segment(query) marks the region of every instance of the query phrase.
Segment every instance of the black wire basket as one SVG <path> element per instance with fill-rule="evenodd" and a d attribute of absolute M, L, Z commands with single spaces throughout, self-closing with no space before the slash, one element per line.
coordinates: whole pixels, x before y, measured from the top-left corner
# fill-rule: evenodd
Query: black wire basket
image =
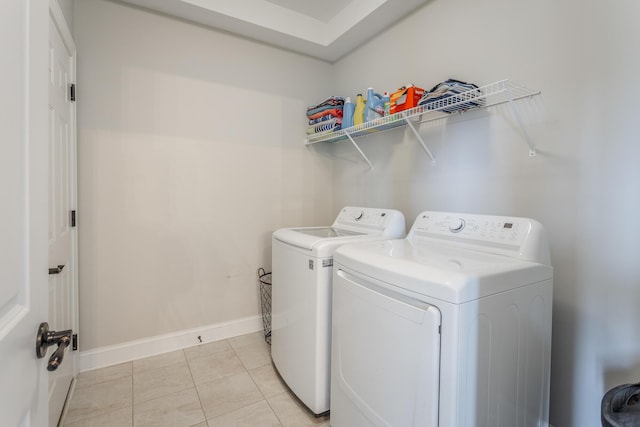
<path fill-rule="evenodd" d="M 259 268 L 258 271 L 259 286 L 261 306 L 262 317 L 265 340 L 268 344 L 271 344 L 271 307 L 272 285 L 271 272 L 266 272 L 263 268 Z"/>

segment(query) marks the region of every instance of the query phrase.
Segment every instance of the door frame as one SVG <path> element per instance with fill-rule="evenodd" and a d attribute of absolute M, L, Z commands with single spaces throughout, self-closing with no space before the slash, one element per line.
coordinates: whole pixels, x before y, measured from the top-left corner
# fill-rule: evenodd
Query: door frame
<path fill-rule="evenodd" d="M 49 8 L 50 22 L 54 23 L 70 56 L 70 81 L 75 84 L 76 80 L 76 70 L 77 56 L 76 45 L 61 8 L 57 0 L 49 0 Z M 73 333 L 78 335 L 79 327 L 78 271 L 78 245 L 77 225 L 70 229 L 72 242 L 71 264 L 69 273 L 71 277 L 72 297 L 70 304 L 72 312 L 72 325 Z M 77 220 L 77 137 L 76 110 L 76 104 L 71 102 L 70 121 L 70 147 L 71 151 L 69 177 L 71 183 L 69 196 L 70 208 L 76 211 L 76 222 Z M 74 390 L 79 369 L 79 351 L 73 351 L 69 348 L 63 363 L 72 363 L 73 379 L 67 393 L 67 398 L 59 418 L 63 422 Z"/>

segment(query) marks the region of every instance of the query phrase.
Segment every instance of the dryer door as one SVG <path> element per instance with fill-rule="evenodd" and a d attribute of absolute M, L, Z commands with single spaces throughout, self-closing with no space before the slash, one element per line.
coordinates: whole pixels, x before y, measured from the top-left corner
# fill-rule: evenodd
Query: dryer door
<path fill-rule="evenodd" d="M 436 427 L 438 423 L 440 340 L 441 313 L 436 307 L 396 293 L 385 287 L 340 269 L 336 269 L 334 276 L 331 396 L 331 423 L 333 427 L 374 426 L 409 426 Z"/>

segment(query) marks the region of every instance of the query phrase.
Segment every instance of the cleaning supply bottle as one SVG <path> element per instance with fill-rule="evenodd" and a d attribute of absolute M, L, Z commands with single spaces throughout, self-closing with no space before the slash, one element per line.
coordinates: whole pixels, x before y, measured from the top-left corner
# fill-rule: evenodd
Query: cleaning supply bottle
<path fill-rule="evenodd" d="M 363 98 L 362 94 L 357 94 L 356 103 L 353 118 L 353 122 L 354 126 L 357 125 L 364 123 L 365 104 L 365 100 Z"/>
<path fill-rule="evenodd" d="M 383 95 L 383 99 L 384 105 L 383 107 L 384 111 L 384 115 L 386 116 L 390 114 L 390 97 L 389 93 L 385 91 Z"/>
<path fill-rule="evenodd" d="M 364 121 L 367 122 L 374 120 L 383 116 L 384 103 L 382 95 L 375 93 L 372 87 L 368 88 L 366 104 L 365 109 Z"/>
<path fill-rule="evenodd" d="M 347 97 L 343 106 L 342 129 L 345 129 L 354 126 L 354 111 L 356 106 L 352 103 L 350 97 Z"/>

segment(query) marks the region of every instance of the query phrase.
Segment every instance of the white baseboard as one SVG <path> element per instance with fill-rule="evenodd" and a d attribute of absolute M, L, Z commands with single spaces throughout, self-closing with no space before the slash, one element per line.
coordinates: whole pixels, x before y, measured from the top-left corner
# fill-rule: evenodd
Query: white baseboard
<path fill-rule="evenodd" d="M 156 355 L 205 343 L 212 342 L 262 330 L 262 316 L 254 316 L 233 321 L 220 323 L 203 327 L 196 328 L 123 343 L 80 352 L 79 357 L 79 368 L 80 372 L 109 366 L 133 360 Z"/>

